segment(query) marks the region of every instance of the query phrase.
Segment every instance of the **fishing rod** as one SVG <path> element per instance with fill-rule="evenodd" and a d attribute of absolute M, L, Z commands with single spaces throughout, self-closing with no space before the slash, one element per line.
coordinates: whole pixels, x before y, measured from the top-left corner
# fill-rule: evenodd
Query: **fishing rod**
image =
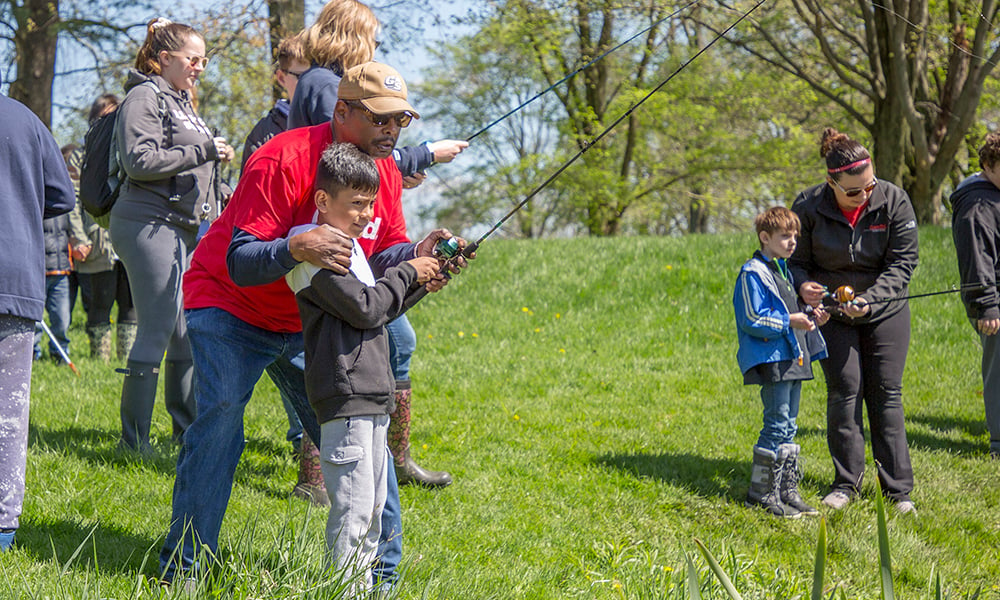
<path fill-rule="evenodd" d="M 882 304 L 892 302 L 948 294 L 972 291 L 979 291 L 992 287 L 996 287 L 997 283 L 977 283 L 964 284 L 945 290 L 923 293 L 872 301 L 866 301 L 868 305 Z M 834 307 L 841 305 L 854 303 L 856 297 L 854 289 L 849 285 L 839 286 L 834 292 L 827 292 L 824 296 L 824 300 L 829 299 L 836 303 Z"/>
<path fill-rule="evenodd" d="M 692 2 L 655 22 L 645 29 L 636 33 L 631 37 L 605 52 L 562 78 L 547 88 L 495 120 L 465 139 L 465 141 L 470 142 L 494 126 L 522 109 L 526 106 L 571 78 L 642 35 L 648 32 L 663 22 L 674 17 L 683 11 L 700 2 L 702 0 L 693 0 Z"/>
<path fill-rule="evenodd" d="M 582 148 L 542 183 L 533 190 L 519 203 L 474 242 L 460 249 L 455 237 L 440 241 L 435 245 L 435 253 L 447 259 L 443 266 L 442 273 L 448 273 L 459 257 L 468 259 L 488 237 L 492 235 L 507 221 L 584 154 L 645 102 L 674 78 L 678 74 L 759 8 L 766 0 L 760 0 L 738 19 L 717 35 L 707 44 L 675 70 L 665 79 L 632 106 L 590 141 L 585 141 Z"/>

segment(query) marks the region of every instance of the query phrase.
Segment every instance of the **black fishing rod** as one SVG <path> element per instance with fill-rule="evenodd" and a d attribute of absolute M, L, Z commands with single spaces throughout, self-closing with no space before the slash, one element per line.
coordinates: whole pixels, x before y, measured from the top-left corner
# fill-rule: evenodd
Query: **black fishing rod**
<path fill-rule="evenodd" d="M 497 231 L 500 227 L 577 160 L 646 101 L 673 79 L 678 74 L 759 8 L 768 0 L 760 0 L 738 19 L 721 32 L 689 59 L 683 63 L 664 80 L 634 104 L 593 139 L 585 142 L 580 150 L 543 182 L 533 190 L 518 204 L 474 242 L 460 249 L 454 238 L 439 241 L 434 250 L 441 256 L 447 258 L 442 270 L 443 274 L 448 272 L 459 256 L 469 258 L 487 238 Z"/>
<path fill-rule="evenodd" d="M 615 46 L 574 71 L 566 75 L 547 88 L 495 120 L 464 140 L 469 142 L 504 120 L 522 109 L 526 106 L 587 68 L 595 64 L 610 54 L 651 30 L 661 23 L 674 17 L 683 11 L 700 2 L 702 0 L 693 0 L 689 4 L 658 20 L 645 29 L 638 32 L 626 40 Z"/>
<path fill-rule="evenodd" d="M 996 283 L 976 283 L 965 284 L 945 290 L 923 293 L 872 301 L 866 301 L 868 305 L 882 304 L 893 302 L 940 295 L 972 291 L 978 291 L 998 286 Z M 847 285 L 838 287 L 834 292 L 827 292 L 823 299 L 829 298 L 834 302 L 833 307 L 837 307 L 854 302 L 855 298 L 855 293 L 852 287 Z"/>

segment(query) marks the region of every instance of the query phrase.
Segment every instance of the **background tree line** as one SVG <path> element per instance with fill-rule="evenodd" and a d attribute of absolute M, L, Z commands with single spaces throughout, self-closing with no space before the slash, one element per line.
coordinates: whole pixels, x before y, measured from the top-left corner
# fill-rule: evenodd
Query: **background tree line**
<path fill-rule="evenodd" d="M 687 67 L 512 219 L 503 233 L 516 236 L 704 233 L 746 226 L 747 218 L 769 204 L 790 203 L 796 191 L 823 179 L 817 136 L 824 126 L 835 126 L 869 145 L 875 156 L 877 175 L 909 190 L 921 222 L 938 223 L 948 219 L 944 199 L 959 178 L 976 169 L 974 149 L 997 118 L 995 67 L 1000 49 L 996 2 L 768 0 L 742 25 Z M 377 57 L 390 63 L 403 52 L 423 52 L 433 57 L 419 85 L 412 85 L 424 117 L 444 136 L 465 137 L 639 31 L 643 34 L 475 139 L 472 150 L 457 163 L 434 169 L 435 177 L 417 193 L 433 198 L 422 214 L 462 232 L 488 226 L 757 2 L 630 0 L 493 0 L 486 2 L 451 1 L 462 13 L 447 24 L 460 34 L 444 45 L 421 47 L 422 33 L 445 25 L 443 4 L 423 1 L 371 3 L 384 25 L 390 51 Z M 131 62 L 149 16 L 164 12 L 156 3 L 74 0 L 0 0 L 4 77 L 10 93 L 51 123 L 57 47 L 87 55 L 98 84 L 70 102 L 82 114 L 93 95 L 105 90 L 120 91 L 121 73 Z M 251 0 L 195 11 L 187 21 L 204 33 L 213 59 L 198 89 L 200 110 L 207 121 L 237 145 L 274 100 L 270 51 L 280 38 L 301 28 L 312 6 L 301 0 Z M 84 128 L 82 116 L 63 135 L 79 139 Z"/>

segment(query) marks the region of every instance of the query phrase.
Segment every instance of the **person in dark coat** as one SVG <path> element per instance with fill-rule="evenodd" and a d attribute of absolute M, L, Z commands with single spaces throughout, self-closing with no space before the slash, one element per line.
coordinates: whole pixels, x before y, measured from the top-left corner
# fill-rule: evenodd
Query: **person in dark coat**
<path fill-rule="evenodd" d="M 914 211 L 906 192 L 889 182 L 876 179 L 871 155 L 861 144 L 830 127 L 823 132 L 820 151 L 827 164 L 827 181 L 801 192 L 791 208 L 801 220 L 800 240 L 789 264 L 803 301 L 818 307 L 828 292 L 845 285 L 852 287 L 857 298 L 834 309 L 822 332 L 828 345 L 829 357 L 821 362 L 827 385 L 827 439 L 835 471 L 832 490 L 821 503 L 835 510 L 845 507 L 860 491 L 865 468 L 865 439 L 862 414 L 867 407 L 874 459 L 882 490 L 902 514 L 915 510 L 909 495 L 913 488 L 913 475 L 904 423 L 902 380 L 910 337 L 910 314 L 907 300 L 891 301 L 907 295 L 909 282 L 918 261 L 918 234 Z"/>
<path fill-rule="evenodd" d="M 981 364 L 986 422 L 990 437 L 989 453 L 991 457 L 1000 459 L 1000 345 L 997 334 L 1000 329 L 1000 295 L 997 288 L 997 274 L 1000 269 L 1000 131 L 988 135 L 978 153 L 981 171 L 962 181 L 951 196 L 953 213 L 952 229 L 962 287 L 961 297 L 971 324 L 980 337 L 983 352 Z"/>

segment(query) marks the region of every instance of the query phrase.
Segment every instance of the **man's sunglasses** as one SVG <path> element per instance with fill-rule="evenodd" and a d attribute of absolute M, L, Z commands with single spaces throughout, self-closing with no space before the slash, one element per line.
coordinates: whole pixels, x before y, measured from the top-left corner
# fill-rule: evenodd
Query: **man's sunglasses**
<path fill-rule="evenodd" d="M 405 128 L 411 123 L 413 116 L 408 112 L 404 112 L 382 115 L 376 114 L 360 103 L 352 102 L 344 102 L 349 106 L 362 112 L 374 126 L 381 127 L 386 125 L 395 119 L 400 128 Z"/>
<path fill-rule="evenodd" d="M 852 198 L 864 193 L 870 193 L 877 187 L 877 178 L 872 180 L 872 182 L 863 188 L 844 189 L 837 181 L 831 179 L 834 184 L 848 197 Z"/>

